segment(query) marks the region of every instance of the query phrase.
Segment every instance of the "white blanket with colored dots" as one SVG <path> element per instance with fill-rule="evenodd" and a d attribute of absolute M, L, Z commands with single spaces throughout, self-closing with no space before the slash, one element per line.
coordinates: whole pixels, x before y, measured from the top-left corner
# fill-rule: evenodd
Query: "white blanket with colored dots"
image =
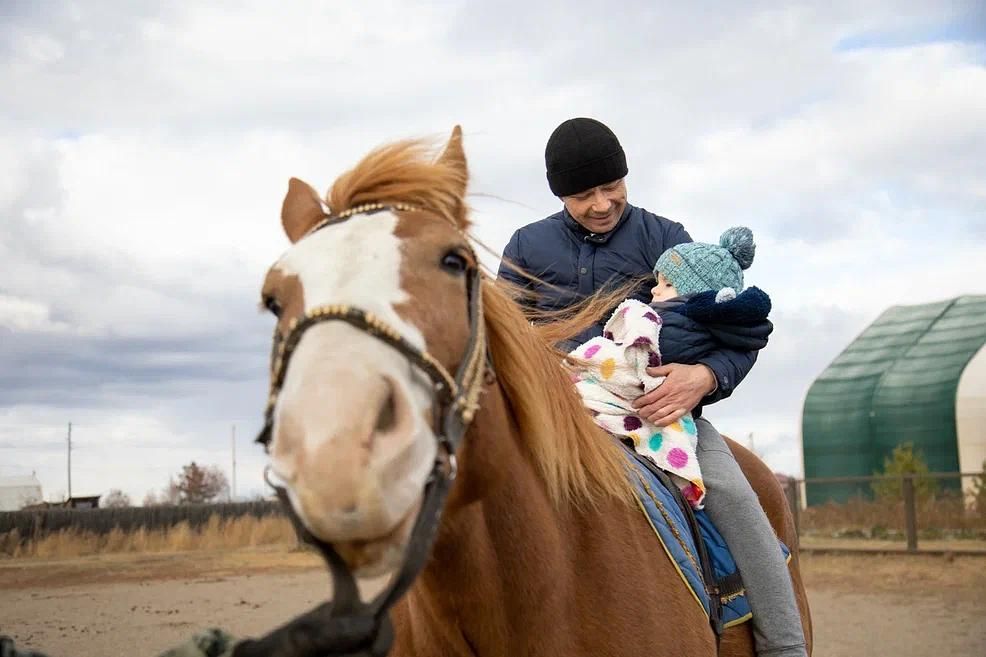
<path fill-rule="evenodd" d="M 661 365 L 659 346 L 661 319 L 654 310 L 644 303 L 632 299 L 622 302 L 605 325 L 603 337 L 593 338 L 570 352 L 568 363 L 574 373 L 575 385 L 596 423 L 611 434 L 631 439 L 637 452 L 653 460 L 657 466 L 669 473 L 693 508 L 702 509 L 705 493 L 705 488 L 696 455 L 697 429 L 690 413 L 668 427 L 660 428 L 638 415 L 632 404 L 635 399 L 659 386 L 665 378 L 647 375 L 646 368 Z"/>

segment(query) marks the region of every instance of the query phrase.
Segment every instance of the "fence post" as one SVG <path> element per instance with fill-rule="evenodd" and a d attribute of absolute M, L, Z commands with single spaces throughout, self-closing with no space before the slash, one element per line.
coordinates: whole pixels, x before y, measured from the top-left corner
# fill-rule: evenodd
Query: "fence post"
<path fill-rule="evenodd" d="M 795 485 L 794 490 L 795 508 L 795 512 L 794 516 L 795 520 L 796 535 L 800 538 L 801 533 L 802 499 L 802 482 L 798 481 Z"/>
<path fill-rule="evenodd" d="M 915 493 L 913 475 L 902 475 L 902 488 L 903 492 L 907 543 L 907 551 L 912 552 L 917 551 L 917 529 L 916 516 Z"/>
<path fill-rule="evenodd" d="M 796 535 L 800 538 L 800 517 L 801 513 L 800 504 L 800 482 L 792 477 L 787 482 L 785 489 L 787 500 L 792 516 Z"/>

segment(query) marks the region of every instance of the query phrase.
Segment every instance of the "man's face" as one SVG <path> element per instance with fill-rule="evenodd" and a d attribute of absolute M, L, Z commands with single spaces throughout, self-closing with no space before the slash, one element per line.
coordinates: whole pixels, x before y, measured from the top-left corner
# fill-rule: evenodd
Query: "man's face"
<path fill-rule="evenodd" d="M 598 186 L 577 194 L 562 197 L 565 207 L 573 218 L 580 224 L 592 233 L 606 233 L 614 228 L 622 215 L 627 203 L 627 195 L 625 181 L 621 179 Z"/>

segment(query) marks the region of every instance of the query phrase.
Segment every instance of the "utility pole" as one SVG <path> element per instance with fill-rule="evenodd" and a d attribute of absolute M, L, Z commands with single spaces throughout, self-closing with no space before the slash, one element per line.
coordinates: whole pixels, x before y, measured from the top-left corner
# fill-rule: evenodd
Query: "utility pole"
<path fill-rule="evenodd" d="M 71 499 L 72 495 L 71 470 L 71 459 L 72 445 L 71 441 L 72 423 L 68 422 L 67 445 L 67 452 L 68 460 L 67 458 L 68 481 L 68 498 Z"/>
<path fill-rule="evenodd" d="M 232 461 L 232 484 L 230 498 L 231 502 L 235 500 L 236 494 L 236 443 L 235 441 L 236 427 L 234 423 L 231 428 Z"/>

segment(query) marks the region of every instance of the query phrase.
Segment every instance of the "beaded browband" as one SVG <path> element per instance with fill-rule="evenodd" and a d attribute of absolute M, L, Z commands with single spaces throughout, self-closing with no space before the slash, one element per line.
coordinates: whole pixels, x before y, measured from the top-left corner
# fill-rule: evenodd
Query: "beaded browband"
<path fill-rule="evenodd" d="M 482 310 L 481 275 L 475 267 L 467 271 L 469 303 L 470 337 L 465 356 L 455 377 L 427 351 L 417 348 L 387 322 L 370 312 L 345 304 L 330 304 L 309 309 L 303 316 L 289 320 L 287 332 L 284 336 L 275 328 L 271 367 L 271 383 L 265 411 L 265 426 L 256 440 L 267 446 L 271 439 L 274 409 L 282 387 L 290 359 L 305 331 L 314 325 L 326 321 L 344 321 L 393 347 L 423 371 L 432 382 L 436 398 L 436 430 L 443 429 L 441 425 L 454 418 L 448 417 L 451 412 L 463 429 L 471 422 L 478 408 L 486 362 L 486 346 L 485 323 Z M 367 203 L 326 217 L 313 226 L 301 239 L 331 225 L 343 222 L 355 216 L 373 214 L 384 211 L 418 212 L 421 208 L 405 204 Z M 461 436 L 457 436 L 451 445 L 453 453 Z M 451 440 L 453 436 L 443 435 L 439 438 L 444 442 Z M 472 252 L 473 262 L 479 262 Z"/>

